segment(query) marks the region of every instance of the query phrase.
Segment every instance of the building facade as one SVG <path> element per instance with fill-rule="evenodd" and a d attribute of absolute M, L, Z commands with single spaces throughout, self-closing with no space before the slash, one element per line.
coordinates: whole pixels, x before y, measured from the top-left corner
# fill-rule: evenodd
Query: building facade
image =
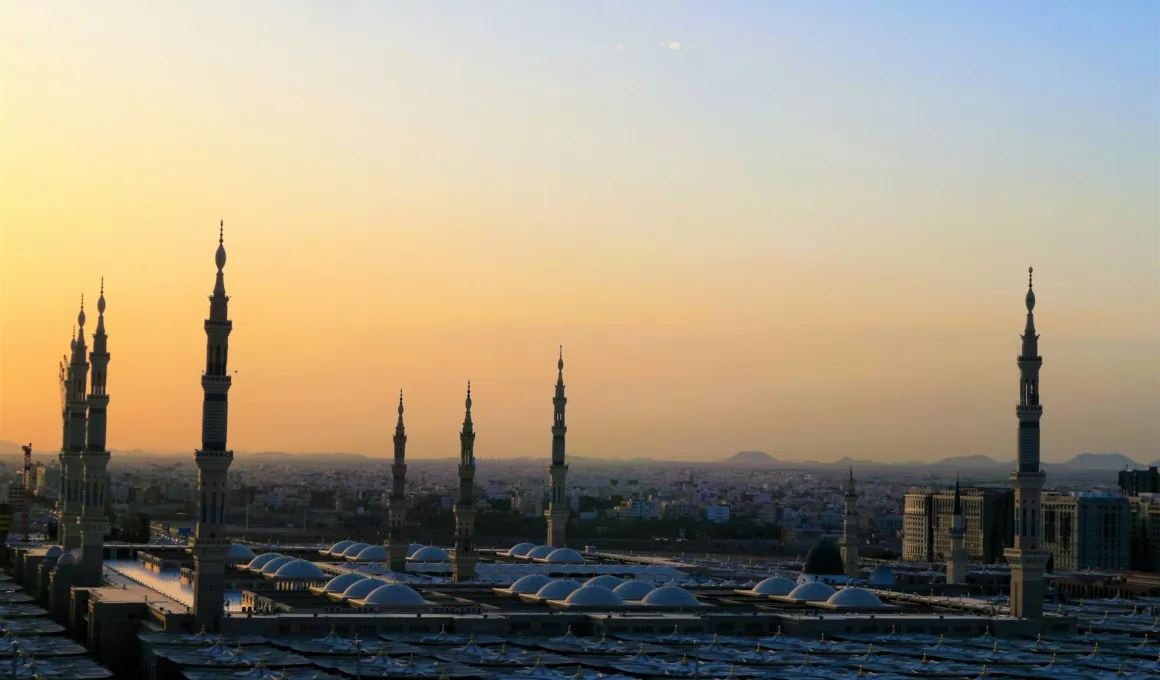
<path fill-rule="evenodd" d="M 962 539 L 967 558 L 971 563 L 994 564 L 1012 542 L 1013 524 L 1012 520 L 1014 495 L 1012 489 L 987 487 L 961 488 L 960 495 L 964 526 Z M 955 495 L 953 490 L 912 489 L 904 498 L 902 559 L 906 561 L 938 562 L 950 559 L 952 551 L 952 537 L 950 533 L 954 521 Z"/>
<path fill-rule="evenodd" d="M 1138 495 L 1160 493 L 1160 467 L 1150 467 L 1144 470 L 1123 470 L 1118 473 L 1118 480 L 1121 493 L 1125 496 L 1140 496 Z"/>
<path fill-rule="evenodd" d="M 1124 570 L 1131 568 L 1131 514 L 1128 499 L 1122 496 L 1091 493 L 1059 494 L 1049 493 L 1043 495 L 1042 506 L 1044 518 L 1043 545 L 1052 555 L 1053 571 L 1075 571 L 1087 569 Z"/>

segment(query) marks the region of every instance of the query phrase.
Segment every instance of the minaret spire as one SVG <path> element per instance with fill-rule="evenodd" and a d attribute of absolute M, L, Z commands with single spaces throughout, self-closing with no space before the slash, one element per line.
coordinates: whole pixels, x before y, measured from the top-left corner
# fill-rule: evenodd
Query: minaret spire
<path fill-rule="evenodd" d="M 452 561 L 452 577 L 454 582 L 463 582 L 473 579 L 478 558 L 475 541 L 475 515 L 474 478 L 475 470 L 474 447 L 475 434 L 471 416 L 472 399 L 470 381 L 468 381 L 465 405 L 465 418 L 460 436 L 461 448 L 460 462 L 458 468 L 460 484 L 458 501 L 454 508 L 456 524 L 456 535 L 454 553 Z"/>
<path fill-rule="evenodd" d="M 1011 567 L 1011 582 L 1010 605 L 1012 615 L 1021 618 L 1042 619 L 1045 589 L 1043 577 L 1049 555 L 1047 551 L 1041 549 L 1042 520 L 1041 507 L 1041 491 L 1045 481 L 1045 474 L 1040 468 L 1040 423 L 1042 408 L 1039 398 L 1039 373 L 1042 363 L 1038 348 L 1039 336 L 1035 329 L 1033 312 L 1036 301 L 1032 280 L 1033 269 L 1029 268 L 1028 288 L 1025 299 L 1027 318 L 1022 340 L 1022 350 L 1017 360 L 1020 373 L 1020 394 L 1016 412 L 1019 421 L 1017 467 L 1009 476 L 1015 488 L 1015 516 L 1014 545 L 1003 553 Z"/>
<path fill-rule="evenodd" d="M 856 504 L 858 496 L 852 468 L 850 466 L 848 479 L 845 485 L 843 497 L 844 504 L 843 511 L 843 536 L 841 540 L 841 552 L 843 560 L 845 574 L 851 578 L 857 578 L 860 574 L 858 551 L 858 534 L 857 519 L 858 513 Z"/>
<path fill-rule="evenodd" d="M 565 460 L 565 439 L 567 430 L 565 416 L 565 409 L 567 401 L 562 371 L 564 367 L 562 355 L 562 346 L 559 347 L 558 378 L 553 399 L 554 415 L 552 430 L 551 464 L 549 470 L 550 493 L 549 508 L 546 512 L 548 528 L 547 544 L 557 548 L 566 547 L 565 532 L 570 511 L 566 490 L 566 477 L 568 469 Z"/>
<path fill-rule="evenodd" d="M 400 388 L 398 411 L 398 421 L 393 439 L 394 449 L 394 461 L 391 468 L 393 479 L 392 490 L 388 505 L 389 509 L 389 521 L 388 538 L 386 546 L 388 555 L 388 565 L 391 570 L 397 572 L 406 572 L 406 559 L 409 542 L 405 535 L 405 516 L 406 512 L 405 481 L 407 466 L 405 462 L 405 450 L 407 438 L 405 431 L 403 416 L 404 412 L 403 392 Z"/>
<path fill-rule="evenodd" d="M 194 559 L 194 625 L 211 632 L 219 632 L 224 606 L 224 572 L 230 544 L 225 532 L 228 471 L 234 454 L 227 446 L 228 394 L 232 381 L 228 369 L 228 342 L 233 323 L 228 317 L 228 297 L 225 290 L 223 269 L 226 263 L 223 220 L 219 225 L 219 245 L 215 254 L 217 271 L 213 293 L 210 297 L 209 317 L 204 324 L 207 340 L 206 364 L 201 379 L 204 394 L 202 416 L 202 447 L 194 453 L 198 471 L 198 515 L 191 549 Z"/>
<path fill-rule="evenodd" d="M 966 583 L 967 567 L 967 556 L 964 547 L 965 526 L 959 480 L 956 475 L 953 505 L 952 525 L 948 532 L 951 540 L 951 553 L 947 563 L 946 572 L 946 582 L 951 585 L 962 585 Z"/>
<path fill-rule="evenodd" d="M 87 442 L 81 457 L 82 475 L 81 513 L 79 526 L 81 543 L 81 554 L 77 576 L 77 585 L 96 586 L 100 584 L 104 538 L 108 531 L 106 513 L 108 477 L 107 468 L 110 455 L 106 448 L 108 394 L 106 389 L 107 367 L 111 357 L 108 351 L 104 320 L 106 306 L 103 277 L 101 277 L 100 294 L 97 305 L 98 319 L 96 330 L 93 334 L 93 348 L 89 358 L 92 370 L 90 392 L 87 398 L 88 408 Z"/>
<path fill-rule="evenodd" d="M 65 550 L 70 551 L 81 547 L 81 536 L 78 524 L 83 508 L 83 488 L 84 477 L 82 457 L 86 445 L 88 400 L 86 394 L 89 365 L 86 354 L 84 296 L 80 295 L 80 308 L 73 338 L 70 343 L 71 355 L 66 372 L 65 398 L 67 421 L 61 455 L 62 489 L 61 515 L 58 526 L 58 539 Z"/>

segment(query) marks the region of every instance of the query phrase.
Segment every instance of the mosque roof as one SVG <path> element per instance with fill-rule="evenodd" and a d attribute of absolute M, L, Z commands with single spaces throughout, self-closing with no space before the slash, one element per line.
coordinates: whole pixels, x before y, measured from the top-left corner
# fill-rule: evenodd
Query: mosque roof
<path fill-rule="evenodd" d="M 613 590 L 622 600 L 639 600 L 656 589 L 651 583 L 642 580 L 632 579 L 624 582 L 616 586 Z"/>
<path fill-rule="evenodd" d="M 546 545 L 540 545 L 528 551 L 524 556 L 528 559 L 541 559 L 545 558 L 555 550 L 552 546 Z"/>
<path fill-rule="evenodd" d="M 561 579 L 552 581 L 541 587 L 536 593 L 536 597 L 544 599 L 553 600 L 565 599 L 572 593 L 581 588 L 581 584 L 572 580 Z"/>
<path fill-rule="evenodd" d="M 387 558 L 386 548 L 381 545 L 372 545 L 365 548 L 358 553 L 355 558 L 359 561 L 385 561 Z"/>
<path fill-rule="evenodd" d="M 623 579 L 613 575 L 607 574 L 604 575 L 596 576 L 589 579 L 583 584 L 586 586 L 601 586 L 611 590 L 623 583 Z"/>
<path fill-rule="evenodd" d="M 693 594 L 681 587 L 669 585 L 657 588 L 643 597 L 642 604 L 646 605 L 664 607 L 677 607 L 700 606 L 700 602 Z"/>
<path fill-rule="evenodd" d="M 575 550 L 570 548 L 561 548 L 553 551 L 543 560 L 550 564 L 584 564 L 585 560 L 583 556 Z"/>
<path fill-rule="evenodd" d="M 855 587 L 848 587 L 840 590 L 831 596 L 826 601 L 827 605 L 844 608 L 876 608 L 884 606 L 881 600 L 872 592 L 863 588 Z"/>
<path fill-rule="evenodd" d="M 246 566 L 252 570 L 259 570 L 272 560 L 273 560 L 284 556 L 279 553 L 275 553 L 271 552 L 260 555 L 249 562 Z"/>
<path fill-rule="evenodd" d="M 343 540 L 333 545 L 327 552 L 333 555 L 342 555 L 346 548 L 347 548 L 356 542 L 352 540 Z"/>
<path fill-rule="evenodd" d="M 363 601 L 366 605 L 395 606 L 410 606 L 427 604 L 418 592 L 404 584 L 393 583 L 380 586 L 367 595 Z"/>
<path fill-rule="evenodd" d="M 295 560 L 295 558 L 287 556 L 279 556 L 266 562 L 261 566 L 260 571 L 263 574 L 274 574 L 283 566 Z"/>
<path fill-rule="evenodd" d="M 534 594 L 544 586 L 552 581 L 548 576 L 541 574 L 529 574 L 518 579 L 510 586 L 510 590 L 515 593 L 524 594 Z"/>
<path fill-rule="evenodd" d="M 796 587 L 789 593 L 787 597 L 797 600 L 801 600 L 809 602 L 823 602 L 828 600 L 835 592 L 833 588 L 824 583 L 816 581 L 802 584 Z"/>
<path fill-rule="evenodd" d="M 341 593 L 347 589 L 350 585 L 368 578 L 360 573 L 350 572 L 335 577 L 325 584 L 322 590 L 327 593 Z"/>
<path fill-rule="evenodd" d="M 445 549 L 435 546 L 427 546 L 418 550 L 407 559 L 416 562 L 446 562 L 451 558 Z"/>
<path fill-rule="evenodd" d="M 508 556 L 515 557 L 525 557 L 529 551 L 536 547 L 535 544 L 528 542 L 522 542 L 509 549 Z"/>
<path fill-rule="evenodd" d="M 845 570 L 840 550 L 831 539 L 822 539 L 809 550 L 802 570 L 804 574 L 817 575 L 843 575 Z"/>
<path fill-rule="evenodd" d="M 779 596 L 788 595 L 796 586 L 794 582 L 787 578 L 778 576 L 774 576 L 765 579 L 753 586 L 752 591 L 755 594 Z"/>
<path fill-rule="evenodd" d="M 255 556 L 254 552 L 247 546 L 235 543 L 230 546 L 227 560 L 234 563 L 251 561 Z"/>
<path fill-rule="evenodd" d="M 343 599 L 359 600 L 363 599 L 380 586 L 387 584 L 387 581 L 375 578 L 367 578 L 356 582 L 347 587 L 342 593 Z"/>
<path fill-rule="evenodd" d="M 326 574 L 313 562 L 297 559 L 284 564 L 273 573 L 276 578 L 324 578 Z"/>
<path fill-rule="evenodd" d="M 596 585 L 586 585 L 570 593 L 565 599 L 565 603 L 572 606 L 595 607 L 614 606 L 618 607 L 624 604 L 621 598 L 607 587 Z"/>

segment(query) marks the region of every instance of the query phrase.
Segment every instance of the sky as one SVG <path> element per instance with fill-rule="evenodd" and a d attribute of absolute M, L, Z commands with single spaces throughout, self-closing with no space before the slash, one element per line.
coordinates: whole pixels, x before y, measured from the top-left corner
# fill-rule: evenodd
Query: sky
<path fill-rule="evenodd" d="M 1160 455 L 1160 6 L 1153 2 L 504 2 L 0 2 L 0 439 L 60 449 L 58 370 L 84 292 L 91 332 L 100 277 L 106 277 L 110 448 L 191 451 L 199 445 L 204 332 L 220 220 L 224 220 L 231 319 L 230 446 L 237 450 L 338 451 L 390 456 L 398 390 L 405 390 L 409 457 L 456 457 L 466 381 L 472 380 L 478 457 L 549 456 L 557 347 L 565 347 L 569 454 L 707 460 L 756 449 L 787 460 L 932 460 L 955 455 L 1015 456 L 1019 345 L 1028 267 L 1034 265 L 1042 365 L 1043 458 L 1055 462 L 1083 452 L 1117 452 L 1147 463 Z"/>

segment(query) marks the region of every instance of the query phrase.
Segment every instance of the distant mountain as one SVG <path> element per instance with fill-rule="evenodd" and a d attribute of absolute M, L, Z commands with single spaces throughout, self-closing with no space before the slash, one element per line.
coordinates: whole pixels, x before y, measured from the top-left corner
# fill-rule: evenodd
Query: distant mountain
<path fill-rule="evenodd" d="M 1121 470 L 1119 469 L 1141 467 L 1140 464 L 1123 455 L 1114 453 L 1110 454 L 1082 453 L 1063 464 L 1071 469 L 1094 470 Z"/>
<path fill-rule="evenodd" d="M 5 440 L 0 440 L 0 455 L 5 454 L 22 454 L 21 444 Z"/>
<path fill-rule="evenodd" d="M 776 459 L 764 452 L 758 451 L 742 451 L 723 460 L 720 464 L 738 467 L 765 467 L 777 465 L 779 463 Z"/>
<path fill-rule="evenodd" d="M 971 455 L 957 456 L 945 458 L 932 464 L 934 465 L 961 468 L 1006 467 L 1007 463 L 995 460 L 987 456 L 981 454 Z"/>

